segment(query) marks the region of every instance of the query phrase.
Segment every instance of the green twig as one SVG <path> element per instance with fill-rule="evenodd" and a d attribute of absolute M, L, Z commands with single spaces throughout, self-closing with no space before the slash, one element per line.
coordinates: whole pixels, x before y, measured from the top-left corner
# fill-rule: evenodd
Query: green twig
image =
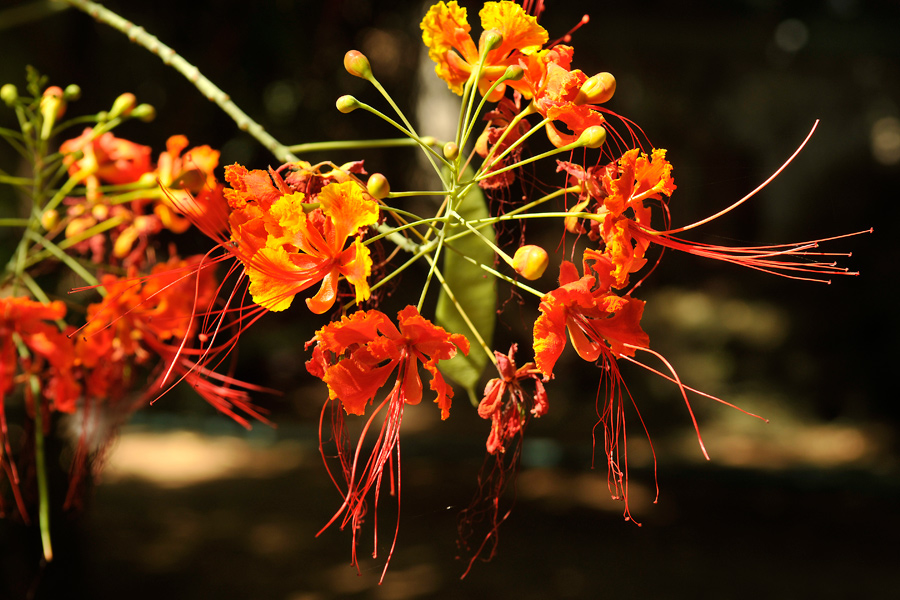
<path fill-rule="evenodd" d="M 229 96 L 203 75 L 197 67 L 191 64 L 168 46 L 164 44 L 155 36 L 148 33 L 143 27 L 137 26 L 101 5 L 87 0 L 56 0 L 65 2 L 86 13 L 98 21 L 108 25 L 123 33 L 132 41 L 160 57 L 164 64 L 170 66 L 187 78 L 207 99 L 214 103 L 234 120 L 239 129 L 250 134 L 282 162 L 293 162 L 299 160 L 288 148 L 273 137 L 258 123 L 245 113 L 231 100 Z"/>

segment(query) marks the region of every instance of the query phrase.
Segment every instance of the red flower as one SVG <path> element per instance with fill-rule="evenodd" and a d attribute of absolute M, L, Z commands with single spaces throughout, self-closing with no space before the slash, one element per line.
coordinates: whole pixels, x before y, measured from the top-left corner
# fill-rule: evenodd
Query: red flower
<path fill-rule="evenodd" d="M 356 182 L 333 183 L 324 187 L 317 196 L 320 208 L 307 212 L 306 196 L 301 192 L 292 192 L 279 177 L 280 189 L 274 187 L 266 172 L 247 170 L 236 165 L 226 169 L 226 178 L 234 188 L 224 191 L 232 209 L 229 220 L 232 240 L 237 244 L 235 255 L 240 259 L 251 282 L 249 290 L 254 301 L 268 310 L 279 311 L 287 308 L 296 294 L 320 282 L 321 286 L 316 295 L 306 301 L 309 309 L 318 314 L 328 311 L 336 301 L 338 280 L 343 276 L 355 289 L 357 302 L 369 299 L 369 286 L 367 280 L 372 264 L 368 249 L 357 236 L 357 231 L 378 222 L 378 204 Z M 354 240 L 345 248 L 351 236 Z"/>
<path fill-rule="evenodd" d="M 477 549 L 472 554 L 463 578 L 486 549 L 490 548 L 486 560 L 490 560 L 495 554 L 498 541 L 499 528 L 509 514 L 509 510 L 501 513 L 500 498 L 517 471 L 522 444 L 522 433 L 530 415 L 537 417 L 543 416 L 548 410 L 547 395 L 539 372 L 531 361 L 517 369 L 514 358 L 517 346 L 513 343 L 507 355 L 495 352 L 500 377 L 491 379 L 486 386 L 484 397 L 478 407 L 478 413 L 482 418 L 491 419 L 491 430 L 486 444 L 488 453 L 478 478 L 479 488 L 468 508 L 460 513 L 458 545 L 465 550 L 469 550 L 468 539 L 474 535 L 477 525 L 486 521 L 488 529 Z M 522 384 L 530 379 L 534 386 L 533 396 L 526 392 Z"/>
<path fill-rule="evenodd" d="M 520 64 L 525 70 L 523 81 L 530 85 L 534 108 L 544 117 L 550 119 L 545 128 L 549 139 L 557 147 L 562 147 L 576 141 L 588 127 L 603 126 L 605 119 L 599 111 L 592 107 L 592 103 L 605 101 L 612 96 L 611 92 L 595 101 L 581 90 L 589 86 L 589 79 L 581 70 L 571 70 L 573 48 L 563 45 L 558 45 L 541 52 L 521 59 Z M 563 131 L 553 122 L 562 122 L 569 131 Z M 611 75 L 606 74 L 612 82 L 612 90 L 615 83 Z"/>
<path fill-rule="evenodd" d="M 329 400 L 323 409 L 320 425 L 320 448 L 325 456 L 321 429 L 327 409 L 332 406 L 333 434 L 346 485 L 346 491 L 332 478 L 344 498 L 343 504 L 322 531 L 340 518 L 342 528 L 349 523 L 353 532 L 352 563 L 357 566 L 356 537 L 366 511 L 366 497 L 373 486 L 376 511 L 385 465 L 390 464 L 390 482 L 392 494 L 396 486 L 399 507 L 400 472 L 399 431 L 405 404 L 416 405 L 422 400 L 423 388 L 418 369 L 420 362 L 431 375 L 430 387 L 437 395 L 435 401 L 440 409 L 442 419 L 448 418 L 453 392 L 437 369 L 438 362 L 453 357 L 458 350 L 468 354 L 469 344 L 463 335 L 449 333 L 422 317 L 414 306 L 408 306 L 398 314 L 399 328 L 378 310 L 360 311 L 322 328 L 306 346 L 315 344 L 312 359 L 306 363 L 308 371 L 328 384 Z M 367 406 L 396 369 L 398 376 L 389 393 L 367 420 L 352 459 L 349 454 L 342 412 L 334 407 L 338 400 L 347 414 L 363 415 Z M 359 457 L 368 432 L 377 416 L 387 406 L 387 415 L 368 458 L 363 465 Z M 372 556 L 377 555 L 377 516 L 375 530 L 375 550 Z M 386 571 L 393 549 L 392 544 L 382 576 Z M 398 465 L 394 469 L 394 451 Z"/>
<path fill-rule="evenodd" d="M 143 174 L 150 171 L 150 148 L 121 138 L 117 138 L 110 132 L 97 136 L 92 128 L 86 128 L 81 136 L 63 142 L 60 147 L 60 153 L 69 155 L 63 161 L 69 168 L 69 173 L 73 176 L 81 172 L 83 176 L 95 178 L 94 184 L 89 183 L 88 186 L 97 185 L 96 180 L 112 184 L 123 184 L 137 181 Z M 76 160 L 72 155 L 78 151 L 83 151 L 83 157 Z"/>
<path fill-rule="evenodd" d="M 249 420 L 243 415 L 266 421 L 248 397 L 247 390 L 259 391 L 263 389 L 214 371 L 210 365 L 215 363 L 233 347 L 233 340 L 222 344 L 215 344 L 215 334 L 209 335 L 199 332 L 199 314 L 197 308 L 210 306 L 217 290 L 211 271 L 200 265 L 200 259 L 196 257 L 187 260 L 173 259 L 154 268 L 149 276 L 124 278 L 107 275 L 101 280 L 108 293 L 103 301 L 88 307 L 88 323 L 79 333 L 78 354 L 80 363 L 86 372 L 87 394 L 96 400 L 115 399 L 131 369 L 139 365 L 152 366 L 155 359 L 160 359 L 166 368 L 157 370 L 156 383 L 150 386 L 141 403 L 159 396 L 174 385 L 168 382 L 169 376 L 174 373 L 179 383 L 183 379 L 214 407 L 249 429 Z M 206 346 L 197 347 L 185 343 L 197 333 Z M 205 317 L 215 321 L 216 314 Z M 139 403 L 126 410 L 139 408 Z"/>
<path fill-rule="evenodd" d="M 81 389 L 73 371 L 74 349 L 72 341 L 54 324 L 46 322 L 62 319 L 67 309 L 62 302 L 56 301 L 45 304 L 21 297 L 0 298 L 0 470 L 4 473 L 12 491 L 18 511 L 27 522 L 28 516 L 19 488 L 19 478 L 9 439 L 5 408 L 5 397 L 19 383 L 23 381 L 27 409 L 31 412 L 39 410 L 48 416 L 51 410 L 69 413 L 74 412 Z M 35 376 L 40 384 L 40 394 L 36 399 L 28 380 Z M 4 498 L 0 494 L 0 514 L 5 513 Z M 50 419 L 45 417 L 42 421 L 49 428 Z M 41 402 L 42 396 L 50 402 Z"/>
<path fill-rule="evenodd" d="M 615 280 L 613 287 L 621 289 L 627 285 L 629 273 L 635 272 L 645 265 L 644 253 L 650 244 L 736 264 L 787 278 L 827 282 L 826 276 L 854 274 L 832 261 L 825 262 L 813 257 L 845 256 L 845 254 L 820 252 L 816 250 L 821 242 L 867 233 L 871 230 L 804 242 L 750 247 L 734 247 L 705 244 L 682 239 L 675 235 L 708 222 L 735 208 L 756 194 L 790 163 L 806 142 L 765 182 L 743 198 L 716 214 L 686 226 L 672 229 L 657 230 L 651 224 L 651 201 L 658 202 L 665 226 L 670 223 L 667 198 L 676 189 L 665 149 L 654 149 L 649 157 L 637 149 L 628 150 L 618 161 L 603 168 L 585 170 L 569 163 L 559 163 L 583 188 L 582 193 L 597 201 L 596 218 L 591 220 L 590 238 L 604 241 L 605 247 L 600 253 L 609 264 L 610 274 Z M 589 203 L 586 197 L 571 210 L 583 212 Z M 567 220 L 567 229 L 578 230 L 572 220 Z"/>
<path fill-rule="evenodd" d="M 602 286 L 595 286 L 597 279 L 590 274 L 579 278 L 576 267 L 567 260 L 561 264 L 559 281 L 560 287 L 544 295 L 540 304 L 540 315 L 533 326 L 535 361 L 538 369 L 547 379 L 552 376 L 554 366 L 565 346 L 567 329 L 577 353 L 585 360 L 592 362 L 603 356 L 611 358 L 622 356 L 634 357 L 635 347 L 646 348 L 649 344 L 649 338 L 639 325 L 645 302 L 628 296 L 618 296 Z"/>

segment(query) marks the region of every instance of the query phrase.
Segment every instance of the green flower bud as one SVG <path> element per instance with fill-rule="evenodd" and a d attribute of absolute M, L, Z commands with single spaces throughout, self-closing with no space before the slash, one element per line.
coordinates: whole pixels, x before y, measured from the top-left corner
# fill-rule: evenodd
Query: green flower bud
<path fill-rule="evenodd" d="M 483 33 L 481 39 L 481 45 L 485 52 L 495 49 L 501 45 L 503 38 L 499 32 L 495 30 L 488 30 Z"/>
<path fill-rule="evenodd" d="M 45 89 L 40 100 L 40 109 L 42 120 L 41 139 L 49 139 L 52 129 L 58 118 L 65 114 L 66 106 L 63 90 L 57 86 L 52 86 Z"/>
<path fill-rule="evenodd" d="M 142 103 L 134 108 L 129 114 L 130 117 L 139 119 L 144 122 L 150 122 L 154 120 L 156 115 L 156 110 L 151 104 Z"/>
<path fill-rule="evenodd" d="M 457 144 L 453 142 L 448 142 L 443 146 L 442 150 L 444 157 L 450 160 L 455 160 L 459 153 L 459 149 Z"/>
<path fill-rule="evenodd" d="M 49 231 L 55 228 L 59 223 L 59 213 L 55 209 L 51 209 L 46 211 L 41 214 L 40 221 L 45 230 Z"/>
<path fill-rule="evenodd" d="M 81 94 L 81 87 L 75 84 L 70 84 L 65 88 L 63 96 L 66 101 L 76 101 L 80 98 Z"/>
<path fill-rule="evenodd" d="M 578 139 L 578 145 L 594 149 L 602 146 L 605 142 L 607 132 L 602 126 L 592 126 L 585 129 Z"/>
<path fill-rule="evenodd" d="M 524 75 L 524 70 L 521 66 L 517 65 L 511 65 L 507 67 L 502 79 L 516 81 L 521 80 Z"/>
<path fill-rule="evenodd" d="M 359 101 L 354 97 L 350 95 L 343 95 L 337 99 L 336 104 L 337 109 L 342 113 L 347 114 L 361 107 Z"/>
<path fill-rule="evenodd" d="M 380 173 L 375 173 L 369 177 L 366 185 L 368 193 L 375 199 L 381 200 L 387 197 L 390 192 L 390 186 L 388 181 L 384 175 Z"/>
<path fill-rule="evenodd" d="M 108 118 L 113 119 L 122 116 L 129 116 L 135 106 L 136 99 L 133 93 L 123 93 L 115 100 L 113 105 L 109 112 Z"/>
<path fill-rule="evenodd" d="M 0 97 L 7 106 L 12 107 L 14 103 L 18 100 L 18 91 L 16 86 L 12 84 L 4 84 L 0 89 Z"/>

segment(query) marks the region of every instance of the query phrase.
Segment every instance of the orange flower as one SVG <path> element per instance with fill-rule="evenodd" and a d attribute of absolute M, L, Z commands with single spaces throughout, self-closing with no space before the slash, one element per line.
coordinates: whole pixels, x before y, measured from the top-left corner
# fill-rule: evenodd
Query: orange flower
<path fill-rule="evenodd" d="M 150 157 L 151 149 L 147 146 L 139 145 L 124 139 L 116 138 L 110 131 L 96 137 L 92 128 L 86 128 L 81 136 L 63 142 L 59 151 L 66 156 L 64 162 L 69 167 L 69 174 L 73 176 L 82 171 L 93 180 L 93 184 L 97 186 L 97 180 L 111 184 L 122 184 L 135 182 L 145 173 L 150 171 Z M 83 151 L 83 157 L 77 160 L 71 155 L 78 151 Z M 87 183 L 89 189 L 92 183 Z"/>
<path fill-rule="evenodd" d="M 62 302 L 56 301 L 45 304 L 20 297 L 0 298 L 0 379 L 0 413 L 2 413 L 3 395 L 12 389 L 17 364 L 21 365 L 24 371 L 36 374 L 43 380 L 42 394 L 52 401 L 52 410 L 70 413 L 74 411 L 80 390 L 71 370 L 74 353 L 72 341 L 56 325 L 45 322 L 61 319 L 66 315 L 66 307 Z M 14 338 L 19 337 L 31 354 L 29 358 L 20 360 Z M 30 387 L 26 387 L 26 393 L 30 396 Z"/>
<path fill-rule="evenodd" d="M 634 347 L 648 347 L 649 338 L 639 325 L 645 302 L 628 296 L 619 296 L 604 289 L 595 287 L 596 278 L 590 274 L 579 278 L 576 268 L 572 263 L 564 260 L 560 269 L 559 288 L 544 295 L 539 306 L 541 314 L 535 322 L 533 331 L 536 366 L 547 379 L 552 376 L 554 367 L 565 346 L 567 330 L 578 356 L 592 363 L 601 357 L 634 356 Z"/>
<path fill-rule="evenodd" d="M 182 135 L 170 136 L 166 143 L 167 150 L 161 153 L 158 160 L 156 172 L 159 182 L 165 189 L 153 209 L 164 227 L 176 233 L 182 233 L 190 227 L 190 220 L 183 216 L 176 206 L 192 202 L 204 207 L 210 202 L 209 195 L 221 193 L 222 186 L 218 184 L 214 175 L 214 171 L 218 164 L 220 153 L 207 145 L 196 147 L 181 155 L 188 144 L 188 139 Z"/>
<path fill-rule="evenodd" d="M 225 192 L 232 210 L 230 217 L 231 236 L 237 247 L 235 253 L 243 263 L 250 282 L 249 290 L 255 302 L 268 310 L 279 311 L 289 307 L 294 295 L 320 282 L 321 286 L 315 296 L 306 300 L 308 306 L 314 313 L 321 314 L 330 309 L 336 300 L 338 280 L 342 275 L 354 288 L 357 303 L 368 299 L 370 293 L 367 280 L 372 264 L 368 249 L 359 238 L 356 231 L 376 223 L 379 215 L 378 204 L 355 181 L 326 185 L 316 197 L 321 207 L 310 212 L 303 193 L 293 192 L 279 179 L 281 189 L 275 188 L 266 173 L 233 166 L 226 169 L 226 178 L 234 188 Z M 354 240 L 345 248 L 350 237 Z"/>
<path fill-rule="evenodd" d="M 0 298 L 0 470 L 5 476 L 13 495 L 17 510 L 27 523 L 28 514 L 19 486 L 20 480 L 9 438 L 5 407 L 5 396 L 13 390 L 16 384 L 27 380 L 27 376 L 36 376 L 40 384 L 40 397 L 34 397 L 31 385 L 24 386 L 27 410 L 32 414 L 39 409 L 44 416 L 52 410 L 67 413 L 75 412 L 80 389 L 72 369 L 74 353 L 73 343 L 56 325 L 46 322 L 61 319 L 66 315 L 66 307 L 62 302 L 56 301 L 45 304 L 21 297 Z M 4 497 L 0 493 L 0 514 L 5 514 Z M 19 342 L 27 352 L 27 356 L 20 356 Z M 44 427 L 49 427 L 50 418 L 43 418 Z M 41 397 L 46 398 L 49 402 L 42 402 Z"/>
<path fill-rule="evenodd" d="M 594 211 L 598 218 L 591 221 L 590 238 L 604 241 L 605 247 L 601 252 L 590 252 L 598 265 L 604 260 L 615 282 L 611 286 L 622 290 L 628 283 L 628 275 L 642 268 L 646 262 L 643 255 L 650 244 L 736 264 L 793 279 L 827 282 L 825 276 L 855 274 L 831 261 L 824 262 L 812 257 L 833 257 L 845 254 L 818 252 L 819 243 L 870 232 L 870 230 L 811 241 L 752 247 L 734 247 L 705 244 L 682 239 L 673 235 L 696 227 L 728 212 L 751 197 L 787 166 L 790 160 L 761 186 L 729 207 L 695 223 L 675 229 L 656 230 L 651 224 L 651 201 L 659 202 L 664 225 L 670 222 L 667 200 L 676 188 L 672 175 L 672 166 L 666 158 L 666 149 L 654 149 L 650 156 L 637 149 L 627 151 L 617 162 L 602 168 L 585 170 L 570 163 L 560 163 L 560 167 L 570 173 L 570 181 L 581 183 L 583 196 L 588 195 L 572 209 L 581 213 L 586 207 L 590 198 L 598 201 Z M 570 219 L 566 228 L 578 230 Z"/>
<path fill-rule="evenodd" d="M 468 354 L 468 340 L 460 334 L 451 334 L 422 317 L 414 306 L 408 306 L 398 314 L 399 330 L 385 314 L 377 310 L 359 311 L 323 327 L 307 345 L 315 344 L 312 360 L 307 363 L 308 370 L 328 384 L 330 400 L 339 399 L 348 414 L 361 415 L 396 367 L 400 366 L 400 393 L 406 404 L 418 404 L 422 396 L 422 382 L 419 377 L 417 363 L 421 363 L 432 376 L 430 386 L 438 395 L 435 401 L 441 410 L 441 419 L 447 419 L 453 390 L 444 380 L 437 368 L 438 361 L 448 359 L 456 354 L 457 348 Z"/>
<path fill-rule="evenodd" d="M 566 331 L 580 357 L 591 362 L 599 362 L 602 382 L 597 394 L 596 407 L 599 421 L 594 430 L 600 427 L 603 434 L 604 455 L 608 464 L 608 486 L 613 499 L 623 499 L 625 519 L 631 519 L 628 501 L 628 477 L 623 390 L 628 393 L 618 369 L 617 358 L 632 359 L 637 348 L 649 351 L 649 338 L 639 325 L 645 303 L 629 296 L 619 296 L 607 291 L 602 287 L 595 288 L 595 278 L 589 275 L 579 278 L 575 266 L 567 261 L 562 263 L 560 277 L 560 287 L 544 296 L 540 305 L 541 314 L 534 325 L 534 345 L 537 368 L 547 377 L 551 377 L 556 362 L 565 346 Z M 684 394 L 684 388 L 676 377 L 676 381 Z M 590 261 L 586 257 L 585 271 Z"/>
<path fill-rule="evenodd" d="M 525 97 L 533 97 L 533 107 L 540 115 L 551 120 L 545 127 L 549 139 L 557 148 L 575 142 L 587 128 L 605 124 L 605 118 L 591 105 L 608 100 L 612 93 L 598 95 L 585 93 L 600 76 L 589 79 L 581 70 L 571 70 L 571 63 L 574 50 L 569 46 L 557 45 L 532 55 L 522 57 L 518 63 L 525 69 L 523 79 L 517 85 L 529 87 L 529 93 Z M 610 74 L 603 74 L 606 85 L 614 89 L 614 81 Z M 569 131 L 562 131 L 555 122 L 562 122 Z"/>
<path fill-rule="evenodd" d="M 320 448 L 325 458 L 322 429 L 327 408 L 331 407 L 333 438 L 346 485 L 346 491 L 332 478 L 344 497 L 342 505 L 322 531 L 340 518 L 342 528 L 350 523 L 353 532 L 352 564 L 357 565 L 356 541 L 366 510 L 366 496 L 374 486 L 376 510 L 385 466 L 390 462 L 389 477 L 392 492 L 400 489 L 399 434 L 404 406 L 419 404 L 424 389 L 417 369 L 420 362 L 431 375 L 430 387 L 437 395 L 436 400 L 443 420 L 448 417 L 453 391 L 437 370 L 437 362 L 453 357 L 458 349 L 467 354 L 469 349 L 468 341 L 463 335 L 449 333 L 422 317 L 414 306 L 408 306 L 398 313 L 399 328 L 378 310 L 358 311 L 320 329 L 306 347 L 315 343 L 312 359 L 307 362 L 307 370 L 328 384 L 329 400 L 324 406 L 320 423 Z M 355 452 L 350 457 L 344 424 L 343 413 L 361 415 L 395 369 L 399 377 L 390 392 L 367 420 Z M 370 455 L 363 465 L 359 459 L 367 434 L 381 411 L 387 407 L 387 413 Z M 382 575 L 383 579 L 393 550 L 392 545 Z M 344 411 L 335 407 L 339 400 Z M 377 555 L 377 517 L 375 536 Z"/>
<path fill-rule="evenodd" d="M 143 402 L 159 396 L 184 379 L 212 406 L 248 428 L 250 423 L 241 413 L 262 421 L 266 421 L 248 397 L 247 390 L 263 391 L 258 387 L 215 372 L 209 365 L 214 364 L 233 347 L 233 340 L 215 345 L 214 335 L 202 334 L 201 339 L 209 343 L 203 348 L 184 344 L 198 330 L 198 307 L 210 307 L 217 290 L 211 271 L 203 266 L 198 256 L 185 260 L 174 258 L 167 263 L 156 265 L 149 276 L 121 278 L 106 274 L 101 281 L 108 292 L 103 301 L 88 307 L 88 324 L 80 331 L 78 349 L 79 363 L 86 372 L 86 390 L 95 400 L 105 399 L 118 391 L 115 382 L 123 382 L 135 365 L 152 365 L 153 360 L 159 358 L 167 368 L 157 371 L 157 379 L 144 396 Z M 174 372 L 177 379 L 174 383 L 168 383 L 168 376 Z"/>
<path fill-rule="evenodd" d="M 469 33 L 471 29 L 468 23 L 466 9 L 461 7 L 454 0 L 448 3 L 441 1 L 431 7 L 422 21 L 423 41 L 429 49 L 429 56 L 436 64 L 436 74 L 447 83 L 453 93 L 462 94 L 463 86 L 476 66 L 485 43 L 487 32 L 493 32 L 501 36 L 501 43 L 486 54 L 478 86 L 481 93 L 485 94 L 490 87 L 505 71 L 507 66 L 516 64 L 518 56 L 531 54 L 538 51 L 549 39 L 546 29 L 537 24 L 536 18 L 527 14 L 522 7 L 510 1 L 486 2 L 479 14 L 483 31 L 477 48 Z M 488 99 L 492 101 L 498 101 L 505 91 L 505 84 L 501 84 Z"/>

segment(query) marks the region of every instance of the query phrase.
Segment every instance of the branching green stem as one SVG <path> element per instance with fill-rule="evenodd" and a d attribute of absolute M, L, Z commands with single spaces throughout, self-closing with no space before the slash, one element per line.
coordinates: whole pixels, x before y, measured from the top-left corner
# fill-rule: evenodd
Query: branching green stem
<path fill-rule="evenodd" d="M 203 75 L 197 67 L 191 64 L 155 36 L 147 32 L 141 27 L 135 25 L 101 5 L 87 0 L 56 0 L 65 2 L 86 13 L 98 21 L 108 25 L 123 33 L 132 41 L 160 57 L 164 64 L 172 67 L 186 78 L 209 100 L 214 103 L 234 120 L 240 130 L 248 132 L 279 160 L 283 162 L 293 162 L 299 160 L 287 147 L 272 136 L 258 123 L 245 113 L 231 100 L 229 96 Z"/>

